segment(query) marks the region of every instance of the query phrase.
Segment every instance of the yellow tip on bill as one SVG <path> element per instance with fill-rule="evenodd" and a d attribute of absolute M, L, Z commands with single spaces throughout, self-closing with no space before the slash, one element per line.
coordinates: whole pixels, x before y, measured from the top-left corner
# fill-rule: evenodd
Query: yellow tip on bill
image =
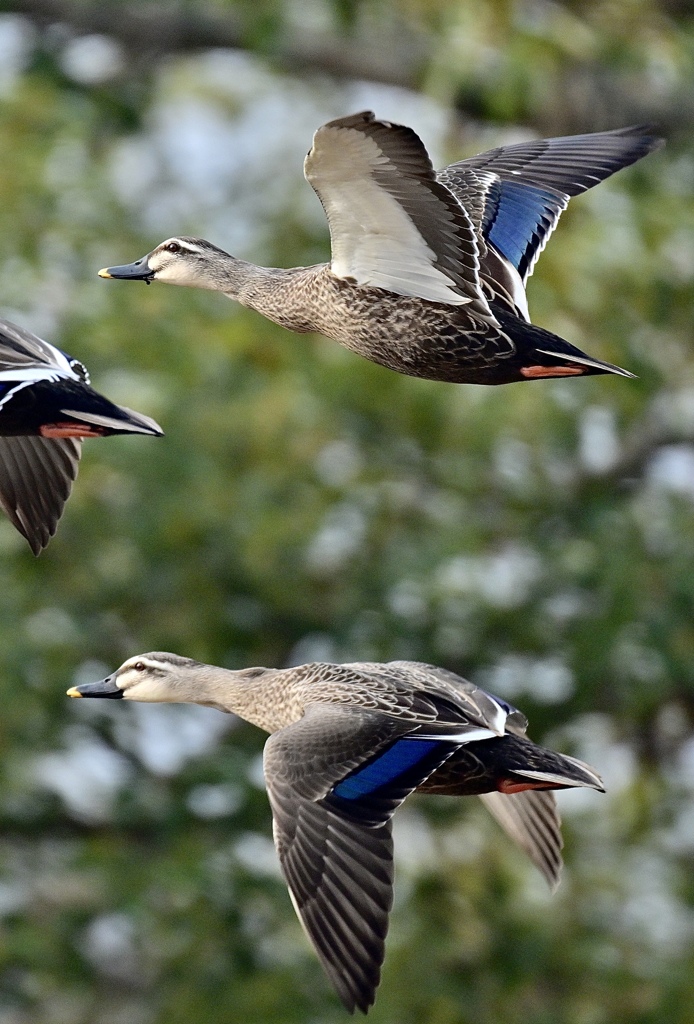
<path fill-rule="evenodd" d="M 106 278 L 110 279 L 111 275 L 107 267 L 102 269 L 98 271 L 98 276 L 102 278 Z"/>
<path fill-rule="evenodd" d="M 81 698 L 82 696 L 77 687 L 74 686 L 66 691 L 67 695 L 74 698 Z"/>

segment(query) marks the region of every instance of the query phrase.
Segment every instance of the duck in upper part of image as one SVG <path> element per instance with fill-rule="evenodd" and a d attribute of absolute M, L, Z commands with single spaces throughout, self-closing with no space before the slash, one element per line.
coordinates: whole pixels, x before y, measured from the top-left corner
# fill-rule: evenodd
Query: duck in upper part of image
<path fill-rule="evenodd" d="M 91 387 L 87 371 L 83 364 L 30 332 L 0 318 L 0 504 L 17 530 L 26 538 L 34 554 L 38 555 L 53 536 L 77 474 L 83 438 L 123 434 L 164 435 L 154 419 L 110 402 Z"/>
<path fill-rule="evenodd" d="M 585 763 L 537 745 L 526 737 L 527 721 L 520 711 L 449 671 L 417 662 L 331 664 L 312 663 L 284 669 L 252 668 L 231 671 L 165 652 L 133 656 L 105 680 L 69 688 L 68 696 L 155 702 L 190 702 L 233 713 L 271 734 L 265 744 L 263 766 L 272 813 L 275 846 L 296 912 L 342 1002 L 349 1011 L 370 1009 L 379 983 L 393 893 L 393 844 L 390 817 L 412 791 L 448 795 L 479 795 L 493 816 L 541 870 L 553 890 L 558 885 L 562 866 L 560 821 L 551 790 L 580 787 L 604 791 L 599 775 Z"/>
<path fill-rule="evenodd" d="M 644 126 L 502 146 L 435 172 L 423 143 L 411 128 L 378 119 L 369 111 L 333 120 L 317 130 L 303 170 L 324 207 L 330 230 L 332 253 L 331 263 L 290 269 L 264 268 L 235 258 L 203 238 L 171 237 L 135 263 L 100 270 L 100 277 L 164 282 L 219 291 L 294 332 L 319 332 L 380 365 L 416 377 L 459 383 L 500 384 L 526 380 L 611 373 L 633 378 L 630 372 L 589 356 L 563 339 L 530 323 L 525 285 L 568 200 L 657 149 L 663 142 Z"/>

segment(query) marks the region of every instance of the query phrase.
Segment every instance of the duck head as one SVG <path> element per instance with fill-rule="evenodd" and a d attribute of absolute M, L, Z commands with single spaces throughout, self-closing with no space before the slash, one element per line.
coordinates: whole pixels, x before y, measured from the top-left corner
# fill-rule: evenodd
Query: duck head
<path fill-rule="evenodd" d="M 215 289 L 219 288 L 218 276 L 234 258 L 205 239 L 186 237 L 173 237 L 159 244 L 149 254 L 130 264 L 100 269 L 99 277 L 110 279 L 141 280 L 148 284 L 156 280 L 179 285 Z"/>

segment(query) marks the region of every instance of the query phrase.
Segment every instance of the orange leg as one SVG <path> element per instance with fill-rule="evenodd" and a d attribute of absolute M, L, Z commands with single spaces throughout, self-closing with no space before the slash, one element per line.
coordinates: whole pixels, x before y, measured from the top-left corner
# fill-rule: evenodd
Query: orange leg
<path fill-rule="evenodd" d="M 104 436 L 104 430 L 98 428 L 89 426 L 84 424 L 64 422 L 42 425 L 39 429 L 39 434 L 44 437 L 53 438 L 79 438 Z"/>
<path fill-rule="evenodd" d="M 538 782 L 534 782 L 530 780 L 524 781 L 517 781 L 509 779 L 505 779 L 497 781 L 497 790 L 502 793 L 507 794 L 511 794 L 534 789 L 538 790 L 560 788 L 564 787 L 548 785 L 547 783 Z"/>
<path fill-rule="evenodd" d="M 553 367 L 534 365 L 533 366 L 523 367 L 520 370 L 521 375 L 530 379 L 559 377 L 581 375 L 585 372 L 584 368 L 576 366 L 563 366 Z"/>

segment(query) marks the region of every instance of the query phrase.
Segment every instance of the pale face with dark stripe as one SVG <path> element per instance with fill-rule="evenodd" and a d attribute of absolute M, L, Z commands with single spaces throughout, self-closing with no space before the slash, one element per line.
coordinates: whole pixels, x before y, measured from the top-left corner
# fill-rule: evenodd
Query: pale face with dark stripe
<path fill-rule="evenodd" d="M 210 265 L 218 254 L 228 255 L 210 243 L 203 240 L 179 237 L 168 239 L 155 248 L 146 258 L 153 279 L 173 284 L 198 287 L 204 286 L 205 276 L 209 274 Z"/>
<path fill-rule="evenodd" d="M 189 690 L 185 684 L 187 670 L 199 663 L 172 654 L 155 652 L 136 656 L 128 660 L 118 669 L 104 680 L 94 683 L 72 688 L 69 692 L 71 696 L 82 697 L 99 697 L 120 698 L 142 702 L 186 702 L 192 699 Z"/>
<path fill-rule="evenodd" d="M 146 256 L 130 264 L 106 268 L 99 271 L 99 276 L 106 278 L 136 280 L 144 280 L 147 284 L 155 280 L 178 285 L 219 290 L 220 258 L 222 267 L 232 256 L 206 240 L 182 236 L 169 238 L 157 246 Z"/>

